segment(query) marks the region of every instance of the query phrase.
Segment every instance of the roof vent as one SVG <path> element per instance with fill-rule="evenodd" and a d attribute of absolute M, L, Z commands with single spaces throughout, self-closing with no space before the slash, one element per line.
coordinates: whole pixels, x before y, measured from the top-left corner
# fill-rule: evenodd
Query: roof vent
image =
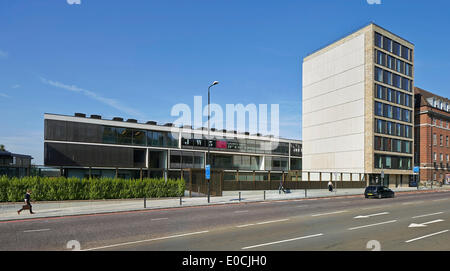
<path fill-rule="evenodd" d="M 147 121 L 146 124 L 155 125 L 157 125 L 157 122 L 155 121 Z"/>
<path fill-rule="evenodd" d="M 114 117 L 113 120 L 116 121 L 123 121 L 123 118 L 119 117 Z"/>
<path fill-rule="evenodd" d="M 135 119 L 128 119 L 127 122 L 136 123 L 137 123 L 137 120 Z"/>
<path fill-rule="evenodd" d="M 74 116 L 77 117 L 81 117 L 85 118 L 86 116 L 86 114 L 82 113 L 75 113 Z"/>
<path fill-rule="evenodd" d="M 164 125 L 164 126 L 173 127 L 173 123 L 167 123 L 165 124 Z"/>
<path fill-rule="evenodd" d="M 101 116 L 99 115 L 91 115 L 90 118 L 95 119 L 101 119 Z"/>

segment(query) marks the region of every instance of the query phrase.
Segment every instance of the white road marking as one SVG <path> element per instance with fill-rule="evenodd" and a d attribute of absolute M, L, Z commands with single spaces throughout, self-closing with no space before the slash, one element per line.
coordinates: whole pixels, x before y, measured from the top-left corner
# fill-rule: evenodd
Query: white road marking
<path fill-rule="evenodd" d="M 445 230 L 443 231 L 442 231 L 430 234 L 416 238 L 406 241 L 404 242 L 408 243 L 422 239 L 436 235 L 447 232 L 450 230 Z"/>
<path fill-rule="evenodd" d="M 423 223 L 418 224 L 414 223 L 412 223 L 407 227 L 426 227 L 426 225 L 430 224 L 445 221 L 441 219 L 436 219 L 438 220 L 435 220 Z"/>
<path fill-rule="evenodd" d="M 349 211 L 346 210 L 342 210 L 344 211 L 340 211 L 325 213 L 321 213 L 312 215 L 310 215 L 314 217 L 319 216 L 323 216 L 327 215 L 336 214 L 347 212 Z"/>
<path fill-rule="evenodd" d="M 50 231 L 50 229 L 38 229 L 36 230 L 28 230 L 22 231 L 25 233 L 35 232 Z"/>
<path fill-rule="evenodd" d="M 196 232 L 181 234 L 164 237 L 149 239 L 122 243 L 104 246 L 100 247 L 85 249 L 82 251 L 86 251 L 97 250 L 102 249 L 115 247 L 128 245 L 141 243 L 146 242 L 156 241 L 161 240 L 174 238 L 183 237 L 187 236 L 200 234 L 210 232 L 208 231 L 199 231 L 201 232 Z"/>
<path fill-rule="evenodd" d="M 422 203 L 425 201 L 417 201 L 413 202 L 410 202 L 402 203 L 402 205 L 406 205 L 415 204 Z"/>
<path fill-rule="evenodd" d="M 369 217 L 382 215 L 389 214 L 389 212 L 381 212 L 383 213 L 379 213 L 367 215 L 360 215 L 353 218 L 369 218 Z"/>
<path fill-rule="evenodd" d="M 245 213 L 250 212 L 248 210 L 245 210 L 241 211 L 236 211 L 233 213 Z"/>
<path fill-rule="evenodd" d="M 364 228 L 374 226 L 385 224 L 392 223 L 396 222 L 398 220 L 392 220 L 390 221 L 383 222 L 367 225 L 361 226 L 350 228 L 347 230 L 352 230 Z"/>
<path fill-rule="evenodd" d="M 441 214 L 444 212 L 436 212 L 438 213 L 433 213 L 421 215 L 415 216 L 411 218 L 418 218 L 430 216 L 435 215 Z"/>
<path fill-rule="evenodd" d="M 247 224 L 236 226 L 238 228 L 248 227 L 251 226 L 267 224 L 272 223 L 288 221 L 290 219 L 281 219 L 279 220 L 265 221 L 256 223 L 248 224 Z"/>
<path fill-rule="evenodd" d="M 256 223 L 257 225 L 258 223 L 258 225 L 271 223 L 282 222 L 289 220 L 290 219 L 280 219 L 282 220 L 278 220 L 268 221 Z"/>
<path fill-rule="evenodd" d="M 250 246 L 241 248 L 244 249 L 242 250 L 248 249 L 265 246 L 276 244 L 293 241 L 310 238 L 321 236 L 324 235 L 322 233 L 318 234 L 312 235 L 300 237 L 284 240 L 277 241 L 273 242 L 266 243 Z"/>
<path fill-rule="evenodd" d="M 155 219 L 151 219 L 151 221 L 155 221 L 164 220 L 168 220 L 168 218 L 153 218 Z"/>
<path fill-rule="evenodd" d="M 444 201 L 448 200 L 448 198 L 442 198 L 444 199 L 439 199 L 433 200 L 433 202 Z"/>

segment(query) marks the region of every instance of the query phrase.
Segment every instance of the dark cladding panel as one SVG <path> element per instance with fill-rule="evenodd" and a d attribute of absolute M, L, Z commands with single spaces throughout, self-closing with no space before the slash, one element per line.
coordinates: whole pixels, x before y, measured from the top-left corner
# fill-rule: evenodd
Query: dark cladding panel
<path fill-rule="evenodd" d="M 105 146 L 87 145 L 56 143 L 45 143 L 44 152 L 45 153 L 44 160 L 45 165 L 58 166 L 72 166 L 95 167 L 113 167 L 132 168 L 134 157 L 133 149 L 129 148 Z"/>
<path fill-rule="evenodd" d="M 44 136 L 45 140 L 51 140 L 66 141 L 67 139 L 66 123 L 65 121 L 51 120 L 46 119 L 44 123 L 45 127 L 44 132 L 45 130 L 45 134 Z"/>

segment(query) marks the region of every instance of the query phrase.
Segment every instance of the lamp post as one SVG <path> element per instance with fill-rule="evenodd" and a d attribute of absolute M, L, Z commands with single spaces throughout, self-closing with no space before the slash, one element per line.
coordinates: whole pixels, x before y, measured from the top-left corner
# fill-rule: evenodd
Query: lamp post
<path fill-rule="evenodd" d="M 206 168 L 208 168 L 210 172 L 211 167 L 210 162 L 210 114 L 210 88 L 215 85 L 219 84 L 219 82 L 218 81 L 214 81 L 208 88 L 208 136 L 207 143 L 208 147 L 207 154 L 207 165 L 205 168 L 206 171 Z M 208 174 L 207 175 L 205 171 L 205 178 L 206 178 L 208 187 L 207 190 L 208 203 L 210 203 L 210 173 Z"/>

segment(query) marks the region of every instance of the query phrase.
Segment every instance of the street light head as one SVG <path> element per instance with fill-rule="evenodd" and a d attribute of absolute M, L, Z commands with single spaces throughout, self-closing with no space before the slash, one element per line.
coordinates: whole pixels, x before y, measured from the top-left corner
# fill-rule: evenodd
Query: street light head
<path fill-rule="evenodd" d="M 218 81 L 214 81 L 212 85 L 216 85 L 220 83 Z"/>

